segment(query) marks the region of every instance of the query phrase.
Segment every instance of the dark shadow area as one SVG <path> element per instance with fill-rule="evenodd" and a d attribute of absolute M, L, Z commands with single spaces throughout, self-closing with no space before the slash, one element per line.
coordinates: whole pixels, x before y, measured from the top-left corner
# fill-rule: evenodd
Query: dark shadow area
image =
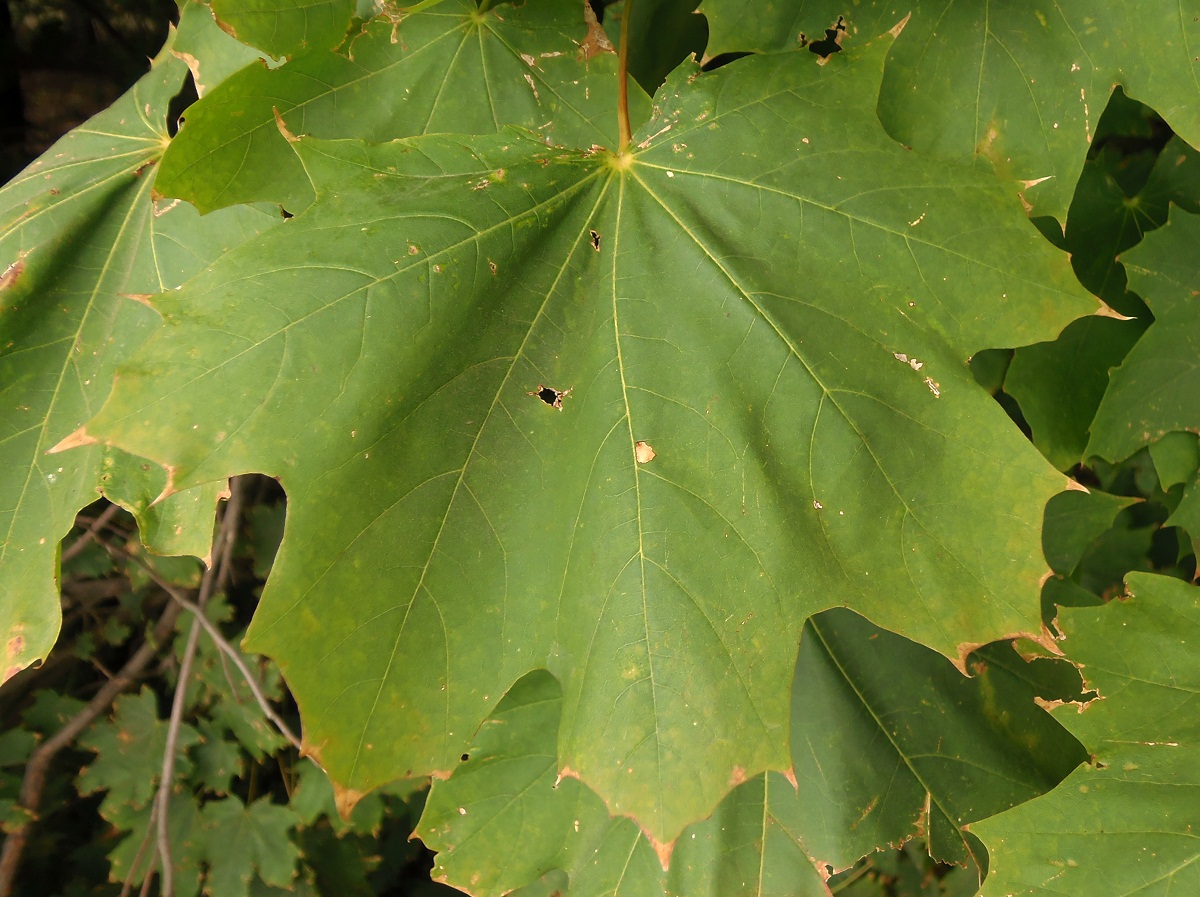
<path fill-rule="evenodd" d="M 109 105 L 149 69 L 149 61 L 164 43 L 169 25 L 179 14 L 172 0 L 6 0 L 0 7 L 0 183 L 7 182 L 62 135 Z"/>

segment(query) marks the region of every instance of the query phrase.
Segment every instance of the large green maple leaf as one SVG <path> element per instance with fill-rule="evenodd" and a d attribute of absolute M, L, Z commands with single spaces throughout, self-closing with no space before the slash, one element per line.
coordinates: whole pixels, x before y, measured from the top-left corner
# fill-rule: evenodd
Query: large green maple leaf
<path fill-rule="evenodd" d="M 708 75 L 686 66 L 671 77 L 629 154 L 556 149 L 515 130 L 480 138 L 421 137 L 383 145 L 298 139 L 293 145 L 319 196 L 307 212 L 227 255 L 181 290 L 154 299 L 165 326 L 120 373 L 112 399 L 82 434 L 167 463 L 178 489 L 252 469 L 279 476 L 290 496 L 286 536 L 248 641 L 279 660 L 305 715 L 305 743 L 341 786 L 344 801 L 399 776 L 448 772 L 507 688 L 532 669 L 547 668 L 563 685 L 558 770 L 593 787 L 613 813 L 632 816 L 664 848 L 690 822 L 707 816 L 733 785 L 766 770 L 789 770 L 788 697 L 801 624 L 815 611 L 842 604 L 955 658 L 1001 634 L 1038 633 L 1041 508 L 1062 483 L 972 379 L 964 362 L 977 348 L 1042 340 L 1097 305 L 1073 281 L 1067 262 L 1030 228 L 1013 192 L 989 177 L 924 160 L 894 144 L 873 113 L 886 44 L 820 68 L 807 53 L 749 58 Z"/>

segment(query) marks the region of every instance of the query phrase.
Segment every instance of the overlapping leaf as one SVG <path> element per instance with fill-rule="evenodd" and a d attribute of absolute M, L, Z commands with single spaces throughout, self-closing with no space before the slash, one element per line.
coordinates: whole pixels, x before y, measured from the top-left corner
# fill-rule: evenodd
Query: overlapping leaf
<path fill-rule="evenodd" d="M 989 178 L 918 158 L 887 139 L 873 115 L 884 46 L 862 56 L 819 67 L 804 53 L 747 59 L 707 76 L 684 68 L 664 87 L 631 155 L 555 150 L 514 132 L 469 141 L 429 137 L 379 146 L 301 140 L 293 146 L 321 194 L 308 211 L 222 259 L 180 291 L 154 299 L 166 325 L 121 374 L 113 398 L 85 433 L 170 464 L 180 488 L 253 469 L 279 476 L 290 494 L 287 535 L 249 636 L 252 647 L 277 657 L 304 712 L 306 743 L 340 784 L 345 805 L 384 780 L 449 770 L 511 683 L 543 666 L 563 683 L 560 772 L 583 779 L 615 813 L 634 816 L 662 847 L 717 805 L 732 783 L 788 767 L 788 691 L 801 623 L 813 612 L 841 603 L 952 656 L 1004 633 L 1037 632 L 1041 506 L 1062 484 L 972 380 L 964 360 L 979 347 L 1044 339 L 1096 305 L 1073 283 L 1066 262 L 1031 230 L 1015 198 Z"/>
<path fill-rule="evenodd" d="M 243 67 L 263 56 L 260 52 L 234 39 L 217 25 L 210 6 L 197 0 L 181 3 L 178 32 L 173 42 L 172 52 L 186 62 L 191 72 L 198 97 L 203 97 L 212 88 Z"/>
<path fill-rule="evenodd" d="M 1091 318 L 1072 323 L 1055 341 L 1016 349 L 1005 383 L 1005 390 L 1017 400 L 1032 431 L 1033 441 L 1055 466 L 1064 471 L 1083 461 L 1090 428 L 1109 383 L 1109 371 L 1119 365 L 1153 320 L 1141 298 L 1128 290 L 1123 255 L 1147 234 L 1166 223 L 1172 202 L 1194 209 L 1200 201 L 1200 154 L 1175 137 L 1159 153 L 1143 152 L 1136 165 L 1110 145 L 1086 163 L 1068 214 L 1063 242 L 1081 282 L 1121 315 L 1133 319 Z M 1101 124 L 1129 109 L 1131 102 L 1116 95 Z"/>
<path fill-rule="evenodd" d="M 216 487 L 206 487 L 203 495 L 145 510 L 167 481 L 161 469 L 142 471 L 142 460 L 93 448 L 63 456 L 45 453 L 95 413 L 109 392 L 116 363 L 154 328 L 154 313 L 129 298 L 173 288 L 230 245 L 262 230 L 272 219 L 245 208 L 202 221 L 190 207 L 151 200 L 152 171 L 167 142 L 165 114 L 185 75 L 184 64 L 171 56 L 169 43 L 148 74 L 112 107 L 70 133 L 0 192 L 0 418 L 0 636 L 6 642 L 1 666 L 4 679 L 47 653 L 59 630 L 56 547 L 81 507 L 95 500 L 108 481 L 132 474 L 143 491 L 127 486 L 121 494 L 151 530 L 161 530 L 166 538 L 148 543 L 158 550 L 207 554 Z"/>
<path fill-rule="evenodd" d="M 288 0 L 267 4 L 254 0 L 212 0 L 213 13 L 228 32 L 242 42 L 262 50 L 274 57 L 288 57 L 306 49 L 324 50 L 338 45 L 345 35 L 355 8 L 355 0 Z"/>
<path fill-rule="evenodd" d="M 293 133 L 382 140 L 428 133 L 493 133 L 507 124 L 536 129 L 550 143 L 579 147 L 613 143 L 616 119 L 616 58 L 605 38 L 606 52 L 584 23 L 579 4 L 548 0 L 532 0 L 517 7 L 502 3 L 482 13 L 471 0 L 446 0 L 421 13 L 384 15 L 367 23 L 339 49 L 305 51 L 275 70 L 260 64 L 247 66 L 187 111 L 185 126 L 165 157 L 155 187 L 164 194 L 185 199 L 205 211 L 241 202 L 271 199 L 296 212 L 312 201 L 313 187 L 277 125 L 277 115 Z M 631 89 L 632 115 L 639 122 L 648 114 L 648 98 L 635 86 Z"/>
<path fill-rule="evenodd" d="M 805 629 L 793 693 L 793 759 L 807 850 L 834 868 L 844 868 L 869 851 L 922 835 L 934 859 L 986 869 L 986 859 L 964 826 L 1048 791 L 1085 757 L 1079 746 L 1033 703 L 1034 693 L 1022 681 L 1026 664 L 1012 652 L 992 647 L 986 657 L 973 655 L 969 664 L 975 677 L 968 680 L 938 656 L 840 609 L 814 617 Z"/>
<path fill-rule="evenodd" d="M 1069 897 L 1187 894 L 1200 889 L 1200 850 L 1195 839 L 1196 808 L 1200 803 L 1200 684 L 1195 655 L 1200 638 L 1200 590 L 1162 575 L 1132 574 L 1127 579 L 1129 597 L 1101 607 L 1065 610 L 1061 621 L 1068 636 L 1064 646 L 1102 697 L 1080 713 L 1070 704 L 1054 713 L 1092 752 L 1095 761 L 1080 768 L 1051 793 L 972 828 L 988 846 L 992 868 L 981 894 Z"/>
<path fill-rule="evenodd" d="M 1200 432 L 1200 408 L 1193 398 L 1200 393 L 1200 297 L 1196 292 L 1200 274 L 1196 251 L 1200 244 L 1200 217 L 1174 207 L 1167 224 L 1126 255 L 1131 282 L 1154 312 L 1156 320 L 1114 373 L 1094 420 L 1087 452 L 1118 461 L 1173 431 Z"/>
<path fill-rule="evenodd" d="M 949 0 L 926 0 L 902 8 L 877 0 L 858 3 L 824 0 L 797 3 L 748 0 L 704 0 L 700 8 L 710 19 L 709 55 L 738 50 L 776 50 L 796 47 L 799 34 L 818 38 L 843 15 L 849 30 L 848 43 L 891 30 L 908 11 L 912 16 L 889 58 L 878 111 L 887 131 L 907 146 L 957 159 L 986 158 L 1000 173 L 1031 182 L 1024 195 L 1039 213 L 1063 218 L 1099 118 L 1114 85 L 1122 84 L 1130 95 L 1153 106 L 1182 137 L 1194 145 L 1200 143 L 1200 58 L 1200 18 L 1150 1 L 1098 5 L 1088 0 L 1070 0 L 1049 7 L 954 3 Z"/>
<path fill-rule="evenodd" d="M 572 895 L 616 893 L 649 897 L 677 894 L 827 896 L 824 879 L 872 850 L 923 834 L 938 855 L 963 862 L 979 847 L 961 826 L 1047 791 L 1085 757 L 1079 745 L 1033 702 L 1033 690 L 1021 681 L 1029 664 L 994 645 L 973 662 L 979 678 L 966 679 L 940 656 L 875 627 L 847 611 L 832 610 L 814 618 L 805 629 L 795 681 L 792 722 L 796 784 L 773 772 L 737 786 L 710 818 L 684 829 L 665 872 L 654 861 L 649 842 L 628 820 L 610 818 L 602 802 L 575 779 L 558 780 L 555 747 L 563 694 L 553 678 L 540 671 L 518 682 L 484 724 L 448 782 L 434 782 L 417 834 L 439 853 L 434 875 L 474 895 L 501 895 L 560 869 L 567 874 Z"/>

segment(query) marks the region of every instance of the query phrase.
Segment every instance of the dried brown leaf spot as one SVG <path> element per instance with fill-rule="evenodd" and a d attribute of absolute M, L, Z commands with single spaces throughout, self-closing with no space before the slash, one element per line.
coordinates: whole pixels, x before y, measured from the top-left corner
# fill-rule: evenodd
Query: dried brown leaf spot
<path fill-rule="evenodd" d="M 13 286 L 20 278 L 25 270 L 25 265 L 24 260 L 28 253 L 27 251 L 22 251 L 18 254 L 18 258 L 7 267 L 0 275 L 0 291 L 3 291 Z"/>

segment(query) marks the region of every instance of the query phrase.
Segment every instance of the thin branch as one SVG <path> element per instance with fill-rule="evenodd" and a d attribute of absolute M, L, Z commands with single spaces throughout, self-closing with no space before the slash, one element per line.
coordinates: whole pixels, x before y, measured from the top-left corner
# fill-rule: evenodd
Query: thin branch
<path fill-rule="evenodd" d="M 64 565 L 83 551 L 87 545 L 121 510 L 120 506 L 114 503 L 108 506 L 102 513 L 98 515 L 86 531 L 71 545 L 62 552 L 59 565 Z"/>
<path fill-rule="evenodd" d="M 82 710 L 32 752 L 26 766 L 19 795 L 19 804 L 35 818 L 51 764 L 58 753 L 66 747 L 96 719 L 108 710 L 116 696 L 136 680 L 142 671 L 168 642 L 174 630 L 175 622 L 182 609 L 176 602 L 166 605 L 150 636 L 134 653 L 113 678 L 106 682 Z M 8 834 L 0 851 L 0 897 L 10 897 L 14 888 L 16 873 L 33 824 L 28 822 Z"/>
<path fill-rule="evenodd" d="M 119 897 L 128 897 L 132 890 L 132 884 L 135 877 L 152 839 L 154 829 L 157 807 L 152 805 L 146 832 L 126 875 Z M 153 875 L 156 855 L 152 853 L 146 870 L 143 876 L 142 883 L 143 891 Z"/>
<path fill-rule="evenodd" d="M 157 813 L 157 844 L 160 863 L 160 890 L 163 897 L 174 897 L 174 868 L 170 850 L 169 825 L 169 801 L 173 784 L 177 745 L 185 705 L 187 686 L 198 643 L 204 607 L 213 593 L 227 581 L 233 544 L 241 517 L 246 482 L 244 478 L 236 478 L 230 482 L 230 497 L 223 514 L 214 551 L 214 562 L 205 572 L 196 604 L 195 614 L 179 669 L 166 736 L 159 786 L 155 798 Z"/>
<path fill-rule="evenodd" d="M 303 748 L 301 740 L 271 706 L 258 681 L 249 668 L 239 651 L 221 634 L 219 630 L 204 614 L 200 606 L 186 598 L 182 592 L 163 578 L 144 560 L 120 549 L 113 549 L 139 564 L 156 584 L 184 609 L 193 614 L 196 620 L 209 636 L 218 649 L 234 664 L 244 679 L 263 713 L 277 728 L 284 737 L 299 750 Z"/>
<path fill-rule="evenodd" d="M 143 879 L 142 886 L 139 893 L 139 897 L 149 897 L 151 889 L 151 885 L 153 878 L 154 856 L 152 856 L 151 861 L 146 874 Z"/>

